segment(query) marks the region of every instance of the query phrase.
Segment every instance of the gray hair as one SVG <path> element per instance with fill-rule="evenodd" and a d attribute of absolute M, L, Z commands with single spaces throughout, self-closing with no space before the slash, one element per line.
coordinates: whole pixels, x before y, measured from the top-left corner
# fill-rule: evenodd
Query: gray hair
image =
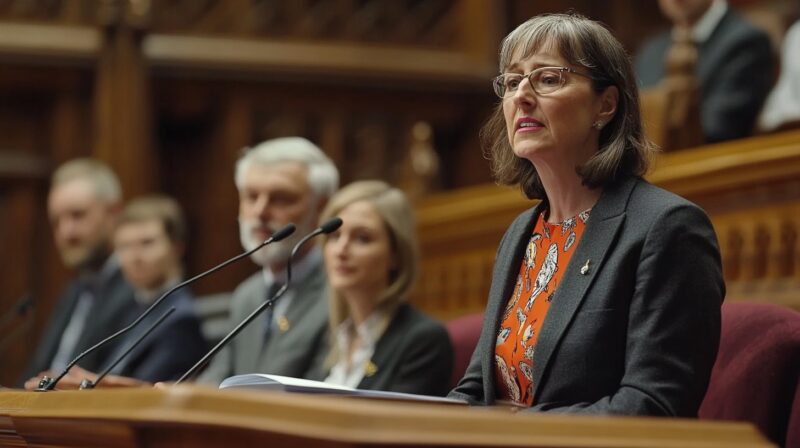
<path fill-rule="evenodd" d="M 77 158 L 64 163 L 56 169 L 51 178 L 51 189 L 77 179 L 87 179 L 92 185 L 98 198 L 106 202 L 111 203 L 122 201 L 122 190 L 118 178 L 111 168 L 104 163 L 92 158 Z"/>
<path fill-rule="evenodd" d="M 307 139 L 300 137 L 285 137 L 265 141 L 252 148 L 245 148 L 245 154 L 236 162 L 235 173 L 235 183 L 240 192 L 244 185 L 244 178 L 247 171 L 252 164 L 267 165 L 283 162 L 300 162 L 308 168 L 308 179 L 309 185 L 317 198 L 330 198 L 337 189 L 339 181 L 339 173 L 331 159 L 325 155 L 321 149 Z"/>

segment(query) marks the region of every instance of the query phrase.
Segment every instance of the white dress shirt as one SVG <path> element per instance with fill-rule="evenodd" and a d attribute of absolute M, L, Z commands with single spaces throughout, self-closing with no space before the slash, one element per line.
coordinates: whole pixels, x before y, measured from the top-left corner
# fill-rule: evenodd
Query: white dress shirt
<path fill-rule="evenodd" d="M 378 341 L 386 329 L 390 320 L 388 315 L 381 311 L 375 311 L 363 322 L 354 328 L 354 323 L 350 317 L 340 324 L 335 333 L 335 343 L 340 357 L 338 361 L 331 369 L 330 373 L 324 382 L 350 387 L 355 389 L 364 377 Z M 357 339 L 353 342 L 353 337 L 357 334 Z M 346 354 L 350 353 L 349 360 Z"/>

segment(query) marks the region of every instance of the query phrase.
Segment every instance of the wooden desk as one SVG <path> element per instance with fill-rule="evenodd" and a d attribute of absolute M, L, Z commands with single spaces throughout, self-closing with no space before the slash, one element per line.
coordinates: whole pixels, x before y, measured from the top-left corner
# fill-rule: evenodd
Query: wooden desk
<path fill-rule="evenodd" d="M 13 391 L 0 391 L 0 446 L 63 447 L 234 447 L 257 446 L 288 447 L 562 447 L 767 447 L 772 445 L 749 424 L 670 419 L 578 417 L 513 413 L 509 410 L 383 401 L 352 398 L 263 392 L 221 391 L 195 386 L 179 386 L 167 390 L 137 389 L 36 393 Z"/>

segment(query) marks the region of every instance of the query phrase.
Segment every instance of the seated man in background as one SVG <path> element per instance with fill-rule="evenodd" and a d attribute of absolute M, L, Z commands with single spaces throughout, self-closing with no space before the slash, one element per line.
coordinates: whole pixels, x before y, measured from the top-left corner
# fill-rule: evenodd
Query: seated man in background
<path fill-rule="evenodd" d="M 672 44 L 672 36 L 688 28 L 697 47 L 698 57 L 695 71 L 700 91 L 700 110 L 703 133 L 707 142 L 711 143 L 745 137 L 752 134 L 759 113 L 772 84 L 775 61 L 771 45 L 767 34 L 755 28 L 732 11 L 724 0 L 659 0 L 660 9 L 674 24 L 672 32 L 666 32 L 645 43 L 636 58 L 636 70 L 641 86 L 646 89 L 656 87 L 666 75 L 665 59 Z"/>
<path fill-rule="evenodd" d="M 57 384 L 61 389 L 78 387 L 83 379 L 97 380 L 97 372 L 110 367 L 118 358 L 122 357 L 101 384 L 108 386 L 135 386 L 149 382 L 175 380 L 205 354 L 207 347 L 200 329 L 200 323 L 194 311 L 193 297 L 187 286 L 174 292 L 149 315 L 121 339 L 114 351 L 95 372 L 76 366 Z M 181 259 L 184 252 L 186 237 L 186 225 L 180 206 L 173 199 L 163 196 L 149 196 L 132 200 L 122 212 L 112 238 L 115 254 L 125 278 L 132 287 L 129 295 L 138 305 L 130 314 L 116 318 L 129 324 L 164 293 L 181 281 L 183 270 Z M 175 307 L 175 311 L 126 356 L 122 356 L 169 307 Z M 25 387 L 36 388 L 37 378 L 32 378 Z"/>
<path fill-rule="evenodd" d="M 129 316 L 137 308 L 130 288 L 125 282 L 116 259 L 111 254 L 110 237 L 121 208 L 121 189 L 117 177 L 104 163 L 91 159 L 75 159 L 60 166 L 53 174 L 48 200 L 48 215 L 53 228 L 54 239 L 64 264 L 77 273 L 77 278 L 67 287 L 58 300 L 32 358 L 19 383 L 35 376 L 37 383 L 43 371 L 60 372 L 77 355 L 102 339 L 122 328 L 128 322 L 119 316 Z M 86 356 L 80 364 L 88 369 L 97 369 L 107 362 L 116 345 L 112 343 Z"/>
<path fill-rule="evenodd" d="M 113 239 L 115 251 L 126 280 L 135 288 L 135 297 L 141 308 L 135 318 L 168 290 L 182 281 L 183 269 L 181 260 L 185 250 L 186 238 L 186 227 L 183 213 L 175 200 L 165 196 L 149 196 L 133 200 L 123 211 Z M 117 365 L 110 372 L 150 382 L 177 379 L 206 353 L 207 346 L 200 327 L 200 322 L 194 311 L 193 295 L 186 286 L 173 293 L 126 336 L 126 340 L 112 358 L 112 362 L 119 356 L 136 340 L 171 306 L 177 310 L 170 316 Z"/>
<path fill-rule="evenodd" d="M 240 239 L 245 250 L 250 250 L 289 223 L 296 223 L 297 229 L 293 235 L 277 243 L 273 243 L 254 253 L 251 259 L 262 268 L 243 282 L 234 292 L 231 301 L 231 329 L 277 291 L 286 281 L 286 266 L 293 246 L 304 236 L 316 228 L 320 213 L 338 186 L 338 171 L 330 159 L 314 144 L 303 138 L 289 137 L 266 141 L 247 151 L 236 164 L 235 181 L 240 197 L 239 210 Z M 302 378 L 310 368 L 318 350 L 325 350 L 323 341 L 328 319 L 324 272 L 320 248 L 313 241 L 303 246 L 293 261 L 291 283 L 285 295 L 270 309 L 248 326 L 220 352 L 198 379 L 200 383 L 217 385 L 225 378 L 236 374 L 265 373 Z"/>

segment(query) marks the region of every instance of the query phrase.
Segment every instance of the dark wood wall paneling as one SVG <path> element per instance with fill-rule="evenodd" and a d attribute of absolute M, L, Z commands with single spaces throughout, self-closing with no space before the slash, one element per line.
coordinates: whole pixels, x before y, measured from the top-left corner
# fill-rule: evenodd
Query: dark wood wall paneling
<path fill-rule="evenodd" d="M 54 304 L 53 300 L 69 275 L 63 267 L 53 244 L 46 214 L 47 178 L 53 166 L 67 159 L 89 154 L 89 147 L 84 143 L 91 139 L 90 122 L 90 72 L 82 68 L 68 67 L 47 67 L 23 65 L 9 66 L 5 64 L 0 70 L 0 255 L 0 315 L 4 321 L 0 332 L 0 353 L 7 367 L 0 371 L 0 384 L 11 384 L 19 372 L 18 365 L 35 346 L 35 342 Z M 35 309 L 23 316 L 15 316 L 17 301 L 27 293 L 35 300 Z"/>

